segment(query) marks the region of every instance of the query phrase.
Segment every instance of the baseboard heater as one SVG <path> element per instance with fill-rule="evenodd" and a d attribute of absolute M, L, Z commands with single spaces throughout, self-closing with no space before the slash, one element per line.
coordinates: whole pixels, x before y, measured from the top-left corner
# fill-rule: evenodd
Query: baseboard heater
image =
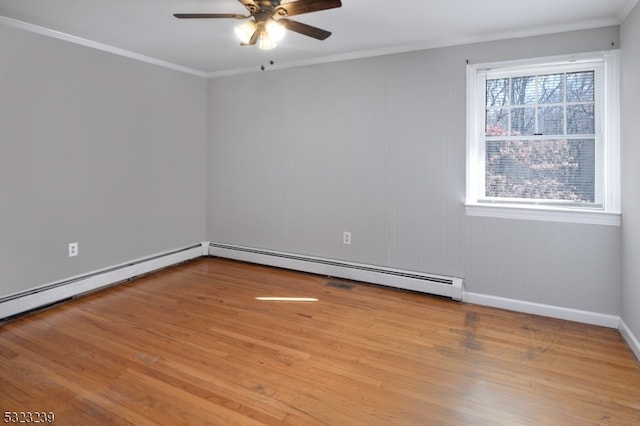
<path fill-rule="evenodd" d="M 219 257 L 307 272 L 339 278 L 370 283 L 442 296 L 450 297 L 455 300 L 462 300 L 463 279 L 459 278 L 376 266 L 287 253 L 212 242 L 209 246 L 209 255 Z"/>
<path fill-rule="evenodd" d="M 144 274 L 192 259 L 200 257 L 206 254 L 207 247 L 202 244 L 196 244 L 191 246 L 178 249 L 131 261 L 118 265 L 45 285 L 0 298 L 0 321 L 14 316 L 50 305 L 70 298 L 137 277 Z"/>

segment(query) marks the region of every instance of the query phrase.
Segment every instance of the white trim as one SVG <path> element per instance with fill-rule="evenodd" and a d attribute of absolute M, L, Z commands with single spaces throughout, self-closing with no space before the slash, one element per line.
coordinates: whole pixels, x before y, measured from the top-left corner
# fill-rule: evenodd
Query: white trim
<path fill-rule="evenodd" d="M 592 211 L 582 210 L 578 211 L 569 209 L 552 209 L 548 207 L 523 206 L 509 205 L 479 204 L 465 203 L 466 216 L 475 216 L 499 218 L 527 220 L 549 221 L 558 222 L 615 226 L 620 226 L 621 222 L 621 217 L 620 213 L 616 213 L 600 211 Z"/>
<path fill-rule="evenodd" d="M 182 248 L 135 260 L 52 283 L 29 290 L 0 298 L 0 319 L 5 318 L 25 312 L 120 282 L 166 267 L 202 256 L 202 246 L 198 245 Z"/>
<path fill-rule="evenodd" d="M 620 53 L 618 49 L 605 52 L 603 92 L 603 100 L 604 104 L 603 113 L 602 133 L 604 137 L 604 164 L 605 206 L 610 210 L 621 211 L 621 165 L 620 148 L 621 144 L 620 135 L 620 86 L 621 82 L 620 59 Z"/>
<path fill-rule="evenodd" d="M 584 21 L 561 25 L 542 27 L 530 30 L 522 30 L 494 33 L 481 36 L 455 37 L 419 43 L 374 49 L 356 51 L 326 56 L 287 62 L 279 62 L 271 69 L 284 69 L 368 58 L 389 55 L 415 52 L 432 49 L 511 39 L 540 36 L 566 32 L 586 30 L 620 25 L 620 21 L 615 18 L 605 18 L 596 20 Z M 261 72 L 258 66 L 208 72 L 206 77 L 213 78 L 235 75 Z"/>
<path fill-rule="evenodd" d="M 542 304 L 519 300 L 481 294 L 464 291 L 462 299 L 464 302 L 531 314 L 560 319 L 612 328 L 618 328 L 620 324 L 620 317 L 615 315 L 611 315 L 592 312 L 557 306 Z"/>
<path fill-rule="evenodd" d="M 619 13 L 618 18 L 605 18 L 553 26 L 542 27 L 530 30 L 524 30 L 492 33 L 482 36 L 456 37 L 426 42 L 382 48 L 357 51 L 287 62 L 280 62 L 276 68 L 282 69 L 336 62 L 427 50 L 431 49 L 518 38 L 533 37 L 565 32 L 586 30 L 619 25 L 633 8 L 638 0 L 630 0 L 628 5 Z M 171 69 L 206 78 L 211 78 L 259 72 L 258 67 L 250 67 L 208 72 L 187 67 L 104 44 L 0 15 L 0 22 L 10 26 L 92 48 Z"/>
<path fill-rule="evenodd" d="M 205 257 L 209 255 L 209 249 L 211 242 L 209 241 L 204 241 L 200 243 L 202 248 L 202 256 Z"/>
<path fill-rule="evenodd" d="M 621 23 L 624 21 L 634 8 L 638 2 L 640 0 L 628 0 L 626 4 L 624 6 L 619 12 L 617 16 Z"/>
<path fill-rule="evenodd" d="M 620 323 L 619 330 L 621 334 L 635 355 L 640 362 L 640 342 L 623 320 L 621 320 Z"/>
<path fill-rule="evenodd" d="M 611 56 L 612 52 L 620 52 L 616 47 L 608 50 L 563 54 L 541 57 L 530 57 L 489 62 L 468 64 L 476 71 L 487 71 L 491 72 L 497 68 L 503 69 L 507 72 L 517 71 L 521 70 L 525 71 L 531 69 L 553 67 L 564 64 L 572 65 L 577 64 L 579 68 L 581 63 L 589 63 L 599 61 L 607 58 Z M 481 89 L 480 93 L 485 94 Z"/>
<path fill-rule="evenodd" d="M 207 73 L 180 65 L 115 47 L 54 30 L 32 24 L 4 16 L 0 16 L 0 22 L 8 26 L 50 37 L 87 47 L 99 50 L 121 56 L 159 66 L 205 78 L 207 77 Z"/>
<path fill-rule="evenodd" d="M 490 217 L 620 226 L 620 166 L 619 103 L 620 88 L 619 67 L 619 49 L 536 58 L 532 58 L 467 65 L 466 91 L 467 95 L 466 142 L 466 214 L 472 216 L 486 216 Z M 603 150 L 597 157 L 601 165 L 596 182 L 599 188 L 596 203 L 602 203 L 604 207 L 602 211 L 585 208 L 558 206 L 522 202 L 510 203 L 508 199 L 501 198 L 495 203 L 481 203 L 485 190 L 485 151 L 484 119 L 485 101 L 484 80 L 488 74 L 513 74 L 527 71 L 536 72 L 544 68 L 559 66 L 571 68 L 585 66 L 602 68 L 598 74 L 602 74 L 602 143 L 595 147 Z"/>
<path fill-rule="evenodd" d="M 0 319 L 2 319 L 102 288 L 160 269 L 193 259 L 210 255 L 295 270 L 390 286 L 424 292 L 425 288 L 410 282 L 415 280 L 402 280 L 402 277 L 387 277 L 383 280 L 374 272 L 368 271 L 369 265 L 291 254 L 283 252 L 263 251 L 242 246 L 218 245 L 206 241 L 194 245 L 127 262 L 103 269 L 0 298 Z M 442 285 L 434 289 L 426 289 L 429 293 L 447 296 L 464 302 L 525 313 L 618 329 L 636 356 L 640 361 L 640 343 L 625 323 L 617 316 L 573 309 L 463 291 L 463 279 L 429 274 L 428 276 L 454 280 L 451 293 L 442 290 Z M 409 273 L 414 272 L 380 267 L 374 269 L 392 272 Z M 243 248 L 251 251 L 239 251 L 232 248 Z"/>
<path fill-rule="evenodd" d="M 209 255 L 259 264 L 352 280 L 449 297 L 460 301 L 462 297 L 463 278 L 438 275 L 429 273 L 396 269 L 352 262 L 323 258 L 235 245 L 212 242 L 209 251 Z M 450 281 L 451 285 L 434 281 L 441 280 Z"/>

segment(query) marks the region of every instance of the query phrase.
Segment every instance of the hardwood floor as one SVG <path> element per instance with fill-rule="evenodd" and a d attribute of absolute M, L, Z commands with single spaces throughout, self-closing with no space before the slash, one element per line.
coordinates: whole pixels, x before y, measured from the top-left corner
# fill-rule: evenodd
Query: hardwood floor
<path fill-rule="evenodd" d="M 616 330 L 510 312 L 418 294 L 356 283 L 352 290 L 328 285 L 328 278 L 219 259 L 200 259 L 9 322 L 0 327 L 0 411 L 5 412 L 53 412 L 56 424 L 69 425 L 94 424 L 355 425 L 640 425 L 640 365 Z M 255 297 L 315 297 L 315 302 L 259 300 Z"/>

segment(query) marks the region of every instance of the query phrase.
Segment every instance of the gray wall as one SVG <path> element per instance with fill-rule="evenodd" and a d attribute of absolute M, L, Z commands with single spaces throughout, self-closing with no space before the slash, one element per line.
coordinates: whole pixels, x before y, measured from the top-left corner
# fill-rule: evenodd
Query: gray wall
<path fill-rule="evenodd" d="M 603 49 L 618 44 L 618 30 L 613 28 L 431 50 L 209 80 L 196 77 L 0 25 L 0 296 L 206 239 L 283 251 L 465 277 L 468 291 L 611 314 L 620 314 L 620 228 L 470 217 L 464 215 L 465 137 L 465 61 L 478 62 Z M 625 318 L 638 334 L 637 308 L 625 303 Z M 67 243 L 80 242 L 80 257 L 67 258 Z M 626 262 L 626 295 L 632 295 L 632 263 Z M 340 244 L 343 230 L 354 233 L 351 247 Z M 638 236 L 626 214 L 624 230 Z M 625 248 L 635 240 L 624 237 Z"/>
<path fill-rule="evenodd" d="M 205 232 L 205 173 L 207 80 L 13 28 L 0 25 L 0 297 L 65 278 L 201 241 Z M 80 255 L 76 259 L 67 257 L 67 244 L 71 242 L 80 242 Z"/>
<path fill-rule="evenodd" d="M 606 49 L 618 46 L 618 27 L 438 49 L 313 66 L 212 79 L 209 84 L 207 236 L 209 240 L 336 259 L 465 277 L 467 291 L 615 315 L 620 314 L 620 227 L 466 217 L 463 205 L 465 186 L 465 60 L 481 62 Z M 352 231 L 353 243 L 347 247 L 341 242 L 343 230 Z"/>
<path fill-rule="evenodd" d="M 623 24 L 621 30 L 621 40 L 623 44 L 622 57 L 622 156 L 623 160 L 622 169 L 623 173 L 622 200 L 623 219 L 622 228 L 623 275 L 622 284 L 622 318 L 636 337 L 640 338 L 640 192 L 637 185 L 640 180 L 640 169 L 637 163 L 640 158 L 640 96 L 640 83 L 637 78 L 640 73 L 640 5 L 636 5 Z"/>

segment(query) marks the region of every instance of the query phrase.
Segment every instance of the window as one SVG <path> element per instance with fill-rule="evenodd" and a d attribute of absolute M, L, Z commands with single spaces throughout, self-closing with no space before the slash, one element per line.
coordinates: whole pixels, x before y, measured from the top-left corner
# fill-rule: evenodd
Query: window
<path fill-rule="evenodd" d="M 531 60 L 469 65 L 467 71 L 467 185 L 466 204 L 467 214 L 474 215 L 616 225 L 620 224 L 619 141 L 619 102 L 617 50 L 599 53 Z"/>

